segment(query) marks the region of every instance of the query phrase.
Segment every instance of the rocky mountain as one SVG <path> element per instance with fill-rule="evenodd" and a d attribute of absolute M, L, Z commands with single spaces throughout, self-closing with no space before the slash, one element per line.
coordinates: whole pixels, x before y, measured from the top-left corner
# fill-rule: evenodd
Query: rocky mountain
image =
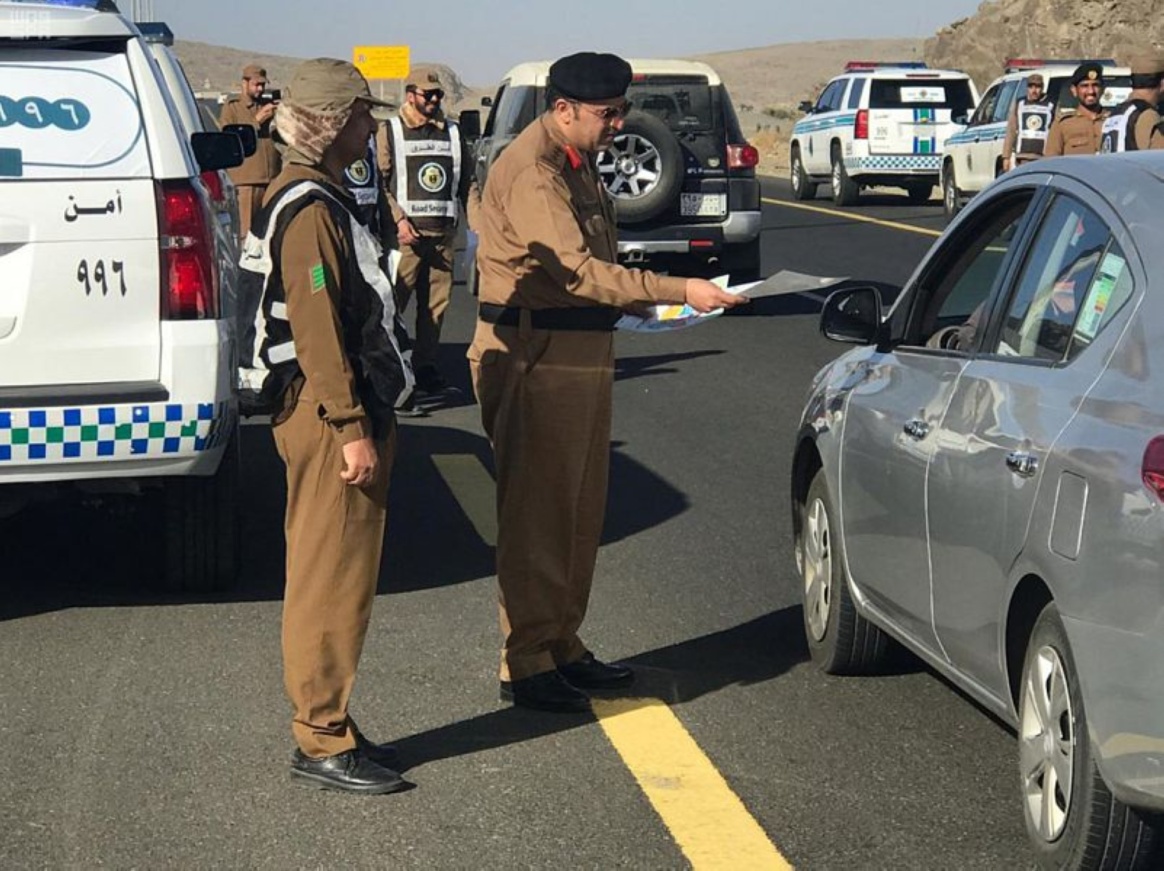
<path fill-rule="evenodd" d="M 946 26 L 924 44 L 924 57 L 931 66 L 960 68 L 970 73 L 981 89 L 1001 73 L 1004 60 L 1009 57 L 1113 58 L 1125 64 L 1131 54 L 1147 49 L 1157 49 L 1164 45 L 1164 0 L 992 0 L 982 4 L 975 15 Z"/>

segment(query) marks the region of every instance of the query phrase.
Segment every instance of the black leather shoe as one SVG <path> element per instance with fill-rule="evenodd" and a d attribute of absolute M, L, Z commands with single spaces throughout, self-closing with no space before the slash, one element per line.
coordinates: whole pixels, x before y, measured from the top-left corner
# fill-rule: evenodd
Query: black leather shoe
<path fill-rule="evenodd" d="M 596 659 L 593 654 L 588 652 L 581 659 L 558 667 L 558 672 L 572 685 L 579 688 L 600 690 L 629 686 L 634 680 L 634 673 L 629 667 L 604 663 Z"/>
<path fill-rule="evenodd" d="M 589 697 L 564 679 L 557 671 L 550 671 L 514 681 L 502 681 L 500 685 L 500 697 L 502 701 L 511 702 L 516 706 L 551 712 L 572 713 L 587 712 L 591 710 Z"/>
<path fill-rule="evenodd" d="M 355 739 L 357 748 L 367 759 L 385 768 L 394 769 L 398 767 L 399 761 L 399 755 L 396 747 L 387 743 L 380 744 L 374 743 L 363 735 L 354 722 L 350 722 L 349 727 Z"/>
<path fill-rule="evenodd" d="M 308 757 L 296 749 L 291 766 L 291 776 L 317 788 L 364 794 L 386 794 L 402 791 L 412 786 L 395 771 L 372 762 L 360 750 L 356 749 L 332 756 L 317 758 Z"/>

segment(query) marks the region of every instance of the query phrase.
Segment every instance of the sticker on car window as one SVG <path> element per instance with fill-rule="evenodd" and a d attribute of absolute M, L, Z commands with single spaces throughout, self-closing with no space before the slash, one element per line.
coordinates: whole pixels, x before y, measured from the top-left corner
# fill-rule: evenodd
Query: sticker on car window
<path fill-rule="evenodd" d="M 932 86 L 903 86 L 900 90 L 900 100 L 902 104 L 915 103 L 946 103 L 946 92 L 945 87 Z"/>
<path fill-rule="evenodd" d="M 1091 285 L 1076 327 L 1076 333 L 1080 338 L 1090 341 L 1097 335 L 1111 300 L 1114 291 L 1126 268 L 1126 259 L 1110 251 L 1104 257 L 1099 267 L 1096 278 Z"/>
<path fill-rule="evenodd" d="M 67 178 L 128 178 L 149 176 L 150 168 L 142 116 L 125 55 L 43 49 L 11 52 L 0 63 L 0 149 L 18 149 L 22 155 L 22 177 L 36 179 Z"/>

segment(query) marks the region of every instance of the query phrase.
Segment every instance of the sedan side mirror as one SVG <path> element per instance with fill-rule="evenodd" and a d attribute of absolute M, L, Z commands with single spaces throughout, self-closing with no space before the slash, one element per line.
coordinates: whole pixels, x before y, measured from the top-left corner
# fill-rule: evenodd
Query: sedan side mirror
<path fill-rule="evenodd" d="M 879 293 L 873 286 L 863 286 L 835 291 L 827 298 L 821 313 L 820 329 L 824 336 L 835 341 L 866 345 L 876 342 L 882 327 L 882 307 Z"/>
<path fill-rule="evenodd" d="M 239 136 L 233 133 L 202 132 L 192 134 L 190 143 L 201 172 L 205 172 L 236 167 L 242 164 L 245 158 L 243 144 Z"/>
<path fill-rule="evenodd" d="M 799 111 L 805 114 L 812 114 L 815 108 L 815 104 L 811 101 L 801 101 L 798 107 Z"/>
<path fill-rule="evenodd" d="M 257 149 L 257 132 L 253 126 L 246 124 L 230 124 L 223 128 L 223 133 L 230 133 L 238 136 L 242 144 L 244 156 L 249 157 L 253 155 Z"/>

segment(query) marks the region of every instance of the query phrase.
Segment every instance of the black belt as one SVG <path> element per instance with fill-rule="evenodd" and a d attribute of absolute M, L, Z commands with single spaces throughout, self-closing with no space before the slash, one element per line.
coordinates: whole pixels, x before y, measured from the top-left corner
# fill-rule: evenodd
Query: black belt
<path fill-rule="evenodd" d="M 608 306 L 589 306 L 585 307 L 536 309 L 529 309 L 531 327 L 536 329 L 594 331 L 612 331 L 622 313 L 619 309 Z M 496 325 L 519 326 L 522 309 L 517 307 L 511 307 L 482 303 L 479 307 L 479 317 L 482 321 Z"/>

